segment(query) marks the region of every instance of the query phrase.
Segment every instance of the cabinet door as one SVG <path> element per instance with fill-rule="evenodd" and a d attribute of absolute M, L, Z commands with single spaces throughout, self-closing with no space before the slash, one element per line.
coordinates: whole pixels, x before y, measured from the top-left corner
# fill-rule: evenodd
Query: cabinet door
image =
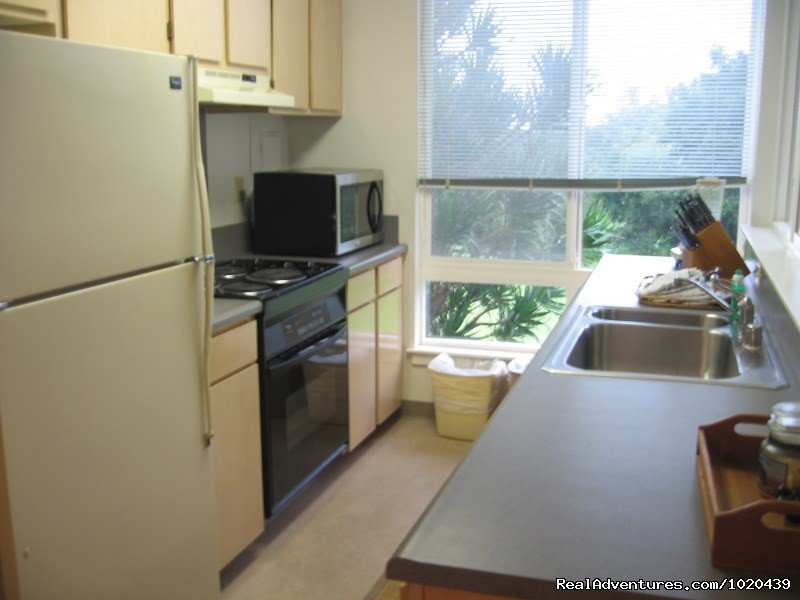
<path fill-rule="evenodd" d="M 273 29 L 273 38 L 272 75 L 276 89 L 289 94 L 295 98 L 295 109 L 307 109 L 309 101 L 309 3 L 305 0 L 273 0 L 272 7 Z"/>
<path fill-rule="evenodd" d="M 253 365 L 211 386 L 212 420 L 216 434 L 212 443 L 218 537 L 219 541 L 219 568 L 224 567 L 264 530 L 264 522 L 258 372 L 258 364 Z"/>
<path fill-rule="evenodd" d="M 241 66 L 253 68 L 268 72 L 270 65 L 271 31 L 271 0 L 227 0 L 227 63 L 233 66 Z"/>
<path fill-rule="evenodd" d="M 72 40 L 145 50 L 164 52 L 169 52 L 169 42 L 167 34 L 167 24 L 169 20 L 169 0 L 116 0 L 112 3 L 105 0 L 65 0 L 64 8 L 65 37 Z"/>
<path fill-rule="evenodd" d="M 59 0 L 11 0 L 0 2 L 0 14 L 13 13 L 21 17 L 27 16 L 32 19 L 39 20 L 52 20 L 57 13 L 57 7 Z"/>
<path fill-rule="evenodd" d="M 172 50 L 174 54 L 196 55 L 203 61 L 221 64 L 224 59 L 225 37 L 225 20 L 223 0 L 172 0 L 172 19 L 173 31 Z"/>
<path fill-rule="evenodd" d="M 328 111 L 340 113 L 342 109 L 342 0 L 310 0 L 309 30 L 310 40 L 310 108 L 314 111 Z"/>
<path fill-rule="evenodd" d="M 367 437 L 376 428 L 376 363 L 375 359 L 376 347 L 376 306 L 374 302 L 370 303 L 348 314 L 348 354 L 349 418 L 349 450 L 353 449 Z"/>
<path fill-rule="evenodd" d="M 61 29 L 61 11 L 60 0 L 12 0 L 8 1 L 0 1 L 0 29 L 51 36 L 59 36 Z"/>
<path fill-rule="evenodd" d="M 378 425 L 384 421 L 402 405 L 402 384 L 401 380 L 402 358 L 402 318 L 401 287 L 377 299 L 377 389 L 376 418 Z"/>

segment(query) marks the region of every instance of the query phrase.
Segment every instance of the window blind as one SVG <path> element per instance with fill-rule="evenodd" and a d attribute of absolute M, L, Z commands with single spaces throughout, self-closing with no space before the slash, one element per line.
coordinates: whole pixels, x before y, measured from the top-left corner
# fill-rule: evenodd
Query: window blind
<path fill-rule="evenodd" d="M 612 188 L 672 187 L 692 184 L 698 176 L 717 176 L 731 183 L 744 183 L 751 144 L 751 118 L 755 107 L 764 0 L 649 0 L 643 3 L 626 0 L 420 0 L 419 39 L 419 175 L 421 184 L 511 187 Z"/>

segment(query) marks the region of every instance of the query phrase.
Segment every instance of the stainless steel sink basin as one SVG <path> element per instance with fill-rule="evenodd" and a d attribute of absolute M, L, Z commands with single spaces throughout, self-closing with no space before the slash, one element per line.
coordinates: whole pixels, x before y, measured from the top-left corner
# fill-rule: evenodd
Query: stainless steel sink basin
<path fill-rule="evenodd" d="M 732 338 L 724 332 L 684 328 L 655 328 L 647 326 L 603 323 L 588 325 L 577 338 L 566 359 L 567 365 L 579 369 L 670 375 L 685 377 L 719 379 L 740 376 Z"/>
<path fill-rule="evenodd" d="M 707 312 L 670 309 L 628 308 L 614 307 L 603 307 L 593 309 L 590 314 L 594 318 L 601 320 L 635 322 L 653 324 L 695 327 L 705 329 L 713 329 L 729 325 L 730 321 L 726 314 Z"/>
<path fill-rule="evenodd" d="M 763 350 L 756 352 L 742 350 L 732 337 L 727 316 L 700 311 L 688 311 L 681 309 L 664 309 L 588 306 L 579 313 L 543 365 L 542 369 L 554 373 L 640 379 L 650 379 L 767 388 L 782 388 L 786 383 L 772 356 L 766 337 Z"/>

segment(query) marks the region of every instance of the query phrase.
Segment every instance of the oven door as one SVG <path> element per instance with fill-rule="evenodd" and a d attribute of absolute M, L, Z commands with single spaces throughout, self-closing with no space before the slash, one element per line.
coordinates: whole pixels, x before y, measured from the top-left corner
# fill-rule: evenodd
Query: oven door
<path fill-rule="evenodd" d="M 265 500 L 268 515 L 274 514 L 320 471 L 346 450 L 348 435 L 347 328 L 343 322 L 326 330 L 320 338 L 299 346 L 265 364 L 265 382 L 262 409 L 263 462 L 265 469 Z"/>

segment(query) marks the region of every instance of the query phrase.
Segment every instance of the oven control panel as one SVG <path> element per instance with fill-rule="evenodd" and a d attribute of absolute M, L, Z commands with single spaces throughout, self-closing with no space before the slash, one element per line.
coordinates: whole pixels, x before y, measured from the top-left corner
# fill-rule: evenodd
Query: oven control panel
<path fill-rule="evenodd" d="M 292 343 L 301 340 L 311 333 L 317 331 L 326 324 L 330 322 L 329 312 L 326 305 L 322 304 L 313 307 L 291 317 L 281 322 L 284 337 L 287 342 Z"/>
<path fill-rule="evenodd" d="M 302 346 L 310 340 L 337 323 L 344 322 L 346 315 L 344 304 L 343 288 L 339 292 L 327 296 L 316 302 L 283 313 L 281 317 L 271 321 L 267 320 L 262 323 L 263 329 L 261 356 L 267 361 L 288 352 L 292 352 L 295 347 Z"/>

